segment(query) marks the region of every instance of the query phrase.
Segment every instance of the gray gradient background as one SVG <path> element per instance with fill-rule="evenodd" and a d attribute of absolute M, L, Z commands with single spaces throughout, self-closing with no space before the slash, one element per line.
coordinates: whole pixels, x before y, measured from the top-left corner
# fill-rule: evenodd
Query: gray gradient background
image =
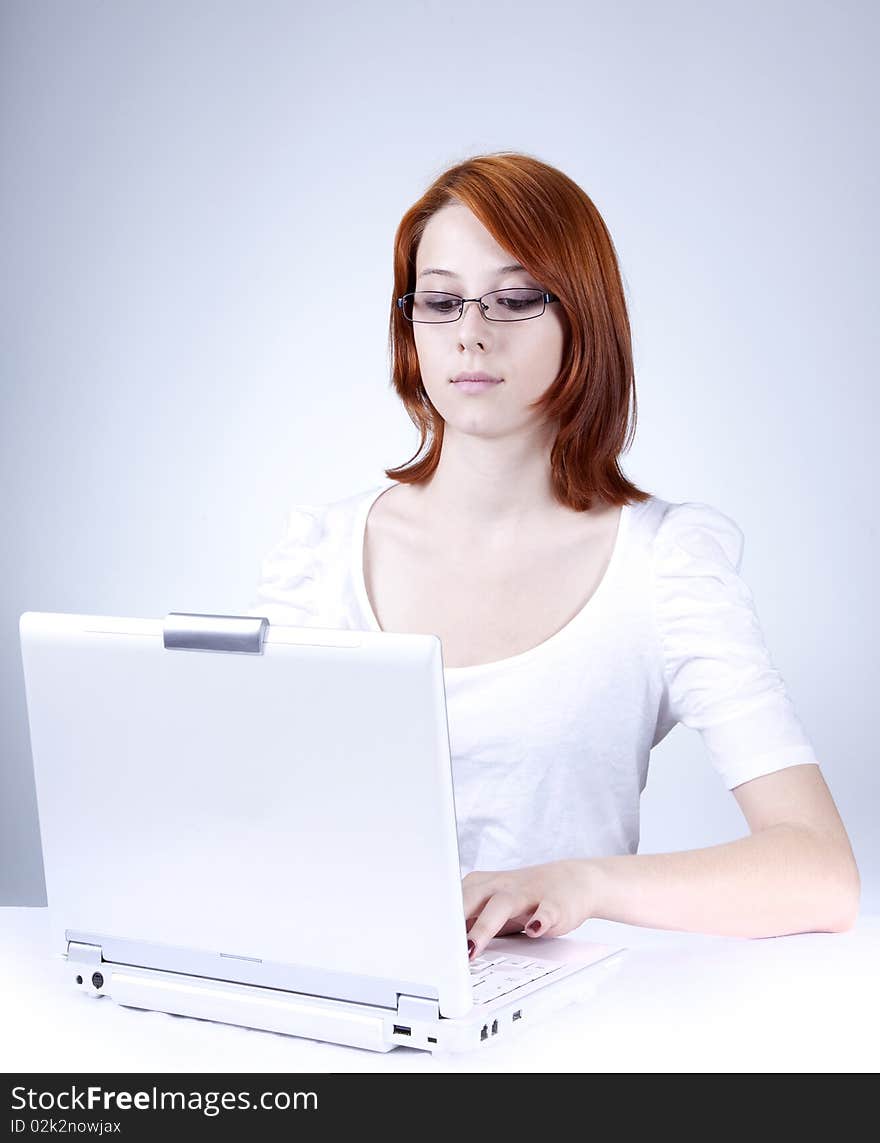
<path fill-rule="evenodd" d="M 707 501 L 736 519 L 746 536 L 743 574 L 753 591 L 763 629 L 853 840 L 863 879 L 863 910 L 878 909 L 878 772 L 872 719 L 877 688 L 875 433 L 877 414 L 877 10 L 873 3 L 496 3 L 438 5 L 425 3 L 110 2 L 3 0 L 0 9 L 0 241 L 2 245 L 2 594 L 0 598 L 0 903 L 43 905 L 45 898 L 17 627 L 21 611 L 44 610 L 160 617 L 169 611 L 243 612 L 292 503 L 336 499 L 375 484 L 416 449 L 417 435 L 390 388 L 386 345 L 393 233 L 401 215 L 446 166 L 484 150 L 524 150 L 563 169 L 589 193 L 607 222 L 621 259 L 634 333 L 639 414 L 636 442 L 622 464 L 635 482 L 664 499 Z M 749 832 L 734 800 L 717 778 L 698 734 L 679 726 L 654 752 L 642 816 L 642 853 L 713 845 Z M 331 303 L 340 282 L 363 297 L 363 311 L 340 325 Z"/>

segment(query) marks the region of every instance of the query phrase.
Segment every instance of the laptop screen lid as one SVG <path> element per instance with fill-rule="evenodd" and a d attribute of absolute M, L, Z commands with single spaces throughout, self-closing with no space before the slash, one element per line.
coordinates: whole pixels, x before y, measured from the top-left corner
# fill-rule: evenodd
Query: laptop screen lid
<path fill-rule="evenodd" d="M 434 635 L 283 627 L 255 617 L 170 616 L 165 620 L 25 611 L 19 622 L 52 937 L 61 952 L 70 940 L 101 943 L 119 961 L 393 1007 L 399 992 L 438 1000 L 441 1015 L 462 1016 L 472 1007 L 440 644 Z"/>

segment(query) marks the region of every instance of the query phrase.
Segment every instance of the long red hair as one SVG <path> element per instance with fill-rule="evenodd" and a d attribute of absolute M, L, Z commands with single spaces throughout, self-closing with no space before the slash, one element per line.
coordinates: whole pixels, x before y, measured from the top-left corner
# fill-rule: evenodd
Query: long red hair
<path fill-rule="evenodd" d="M 389 343 L 393 386 L 422 437 L 414 457 L 404 465 L 384 470 L 389 479 L 416 484 L 429 480 L 439 461 L 445 423 L 428 398 L 421 379 L 412 326 L 396 304 L 399 297 L 415 289 L 416 252 L 428 219 L 443 206 L 456 201 L 468 207 L 496 240 L 548 290 L 559 297 L 566 328 L 562 366 L 555 380 L 533 406 L 560 425 L 551 452 L 552 483 L 558 500 L 577 511 L 592 508 L 596 496 L 613 505 L 646 500 L 651 495 L 632 484 L 621 472 L 617 458 L 629 448 L 634 435 L 637 409 L 629 318 L 617 258 L 610 234 L 592 200 L 574 181 L 557 169 L 523 153 L 499 152 L 472 157 L 441 174 L 403 216 L 394 239 L 394 278 Z"/>

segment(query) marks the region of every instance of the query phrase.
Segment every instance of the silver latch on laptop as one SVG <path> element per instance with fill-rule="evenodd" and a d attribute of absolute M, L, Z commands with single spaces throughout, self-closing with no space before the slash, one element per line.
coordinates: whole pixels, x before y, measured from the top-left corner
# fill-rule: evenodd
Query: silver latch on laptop
<path fill-rule="evenodd" d="M 261 617 L 170 612 L 165 618 L 163 632 L 165 648 L 255 654 L 262 654 L 265 634 L 269 626 L 269 619 Z"/>

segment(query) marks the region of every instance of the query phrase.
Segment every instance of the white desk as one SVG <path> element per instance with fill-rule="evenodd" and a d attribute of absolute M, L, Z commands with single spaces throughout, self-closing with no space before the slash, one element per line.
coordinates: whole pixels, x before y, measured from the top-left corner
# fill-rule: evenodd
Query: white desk
<path fill-rule="evenodd" d="M 525 1035 L 466 1054 L 437 1056 L 405 1047 L 383 1054 L 191 1018 L 126 1008 L 108 998 L 92 999 L 67 983 L 65 963 L 49 945 L 46 909 L 0 907 L 0 965 L 3 1010 L 0 1070 L 7 1072 L 320 1072 L 830 1072 L 880 1070 L 877 1030 L 880 1019 L 880 916 L 861 916 L 854 931 L 840 934 L 805 934 L 758 940 L 733 939 L 642 928 L 592 919 L 568 937 L 625 946 L 631 951 L 596 999 L 567 1009 L 532 1026 Z"/>

